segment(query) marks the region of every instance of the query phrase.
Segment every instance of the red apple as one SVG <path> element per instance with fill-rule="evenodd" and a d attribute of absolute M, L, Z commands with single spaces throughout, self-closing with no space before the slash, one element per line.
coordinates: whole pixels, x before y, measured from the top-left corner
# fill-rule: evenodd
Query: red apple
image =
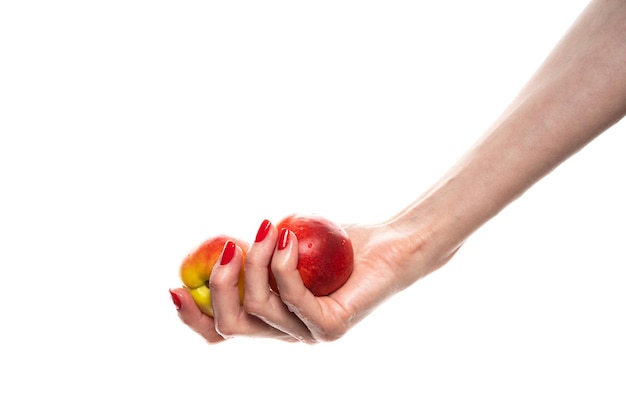
<path fill-rule="evenodd" d="M 279 231 L 285 228 L 291 231 L 296 235 L 298 242 L 298 261 L 297 268 L 305 286 L 316 296 L 326 296 L 340 288 L 348 279 L 352 272 L 354 259 L 352 243 L 347 233 L 342 227 L 327 219 L 318 216 L 293 214 L 282 219 L 277 225 Z M 270 285 L 273 290 L 278 293 L 278 287 L 270 269 Z"/>
<path fill-rule="evenodd" d="M 219 258 L 228 239 L 241 247 L 244 253 L 244 260 L 249 246 L 246 242 L 226 235 L 217 235 L 206 240 L 187 256 L 183 261 L 180 268 L 180 276 L 183 283 L 190 293 L 200 310 L 210 316 L 213 316 L 213 310 L 209 285 L 209 281 L 212 270 Z M 238 284 L 240 295 L 240 301 L 243 301 L 244 291 L 244 279 L 243 258 L 240 270 Z"/>

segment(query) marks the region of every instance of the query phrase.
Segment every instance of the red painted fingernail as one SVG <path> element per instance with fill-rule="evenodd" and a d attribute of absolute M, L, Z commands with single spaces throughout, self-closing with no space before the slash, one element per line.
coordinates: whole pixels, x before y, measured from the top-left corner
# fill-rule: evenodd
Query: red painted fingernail
<path fill-rule="evenodd" d="M 170 289 L 169 291 L 173 302 L 176 308 L 176 310 L 180 310 L 182 306 L 182 305 L 179 295 L 174 292 Z"/>
<path fill-rule="evenodd" d="M 285 228 L 281 228 L 278 244 L 278 250 L 282 250 L 286 248 L 289 242 L 289 230 Z"/>
<path fill-rule="evenodd" d="M 235 253 L 235 249 L 236 249 L 235 243 L 229 240 L 226 243 L 223 251 L 221 260 L 220 264 L 225 265 L 229 263 L 232 259 Z"/>
<path fill-rule="evenodd" d="M 270 227 L 271 224 L 269 220 L 264 220 L 260 226 L 260 227 L 257 233 L 255 241 L 256 242 L 258 243 L 263 241 L 267 235 L 269 231 Z"/>

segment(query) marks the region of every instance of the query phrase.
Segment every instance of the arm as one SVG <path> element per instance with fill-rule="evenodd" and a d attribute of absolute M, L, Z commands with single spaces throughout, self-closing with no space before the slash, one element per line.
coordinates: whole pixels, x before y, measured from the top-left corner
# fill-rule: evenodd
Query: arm
<path fill-rule="evenodd" d="M 626 2 L 618 0 L 595 0 L 589 5 L 544 63 L 498 120 L 454 167 L 422 197 L 393 219 L 393 223 L 402 228 L 416 229 L 416 222 L 426 223 L 436 236 L 437 245 L 450 251 L 456 248 L 478 228 L 540 179 L 622 117 L 626 112 Z"/>
<path fill-rule="evenodd" d="M 215 322 L 201 315 L 186 294 L 177 289 L 184 303 L 179 313 L 185 323 L 211 341 L 234 335 L 262 335 L 308 342 L 333 340 L 340 337 L 382 302 L 445 264 L 475 231 L 557 166 L 623 117 L 626 112 L 626 0 L 593 0 L 539 69 L 511 104 L 469 151 L 429 190 L 394 217 L 380 224 L 347 226 L 355 251 L 355 267 L 350 279 L 342 288 L 327 297 L 315 297 L 304 288 L 297 271 L 297 238 L 291 232 L 287 245 L 279 250 L 276 246 L 277 232 L 272 224 L 266 239 L 253 243 L 246 261 L 246 296 L 243 309 L 239 305 L 236 271 L 228 272 L 228 266 L 218 266 L 210 277 L 214 298 Z M 280 298 L 269 290 L 267 266 L 272 268 L 280 289 Z"/>

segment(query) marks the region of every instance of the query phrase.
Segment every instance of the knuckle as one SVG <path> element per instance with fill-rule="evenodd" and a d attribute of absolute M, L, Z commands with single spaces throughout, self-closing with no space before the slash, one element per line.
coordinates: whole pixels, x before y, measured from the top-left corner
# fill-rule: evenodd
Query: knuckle
<path fill-rule="evenodd" d="M 226 288 L 230 286 L 230 281 L 228 276 L 223 274 L 214 274 L 216 273 L 212 274 L 209 281 L 209 285 L 210 289 L 214 289 L 221 290 Z"/>
<path fill-rule="evenodd" d="M 191 318 L 190 316 L 184 315 L 180 314 L 182 315 L 179 315 L 181 321 L 187 326 L 195 330 L 197 327 L 196 325 L 198 321 L 196 318 Z"/>
<path fill-rule="evenodd" d="M 231 338 L 237 335 L 238 333 L 236 325 L 230 321 L 223 321 L 217 322 L 216 320 L 215 326 L 216 332 L 224 338 Z"/>
<path fill-rule="evenodd" d="M 271 259 L 270 267 L 272 271 L 275 275 L 287 275 L 290 271 L 291 270 L 288 265 L 286 260 L 276 256 Z"/>
<path fill-rule="evenodd" d="M 305 299 L 306 295 L 307 289 L 303 287 L 299 290 L 295 290 L 288 287 L 280 290 L 280 296 L 283 302 L 288 308 L 291 312 L 297 312 L 299 307 Z"/>
<path fill-rule="evenodd" d="M 321 335 L 320 334 L 320 339 L 325 342 L 332 342 L 337 340 L 344 336 L 346 332 L 346 330 L 342 328 L 335 328 L 327 330 Z"/>
<path fill-rule="evenodd" d="M 205 339 L 208 344 L 213 345 L 225 341 L 225 338 L 218 334 L 212 335 L 214 334 L 208 335 L 204 334 L 200 333 Z"/>
<path fill-rule="evenodd" d="M 253 269 L 257 267 L 258 263 L 257 263 L 253 253 L 250 253 L 245 257 L 244 262 L 244 269 L 246 270 Z"/>
<path fill-rule="evenodd" d="M 246 312 L 252 315 L 257 316 L 261 315 L 264 311 L 267 304 L 266 302 L 254 297 L 250 296 L 243 299 L 243 307 Z"/>

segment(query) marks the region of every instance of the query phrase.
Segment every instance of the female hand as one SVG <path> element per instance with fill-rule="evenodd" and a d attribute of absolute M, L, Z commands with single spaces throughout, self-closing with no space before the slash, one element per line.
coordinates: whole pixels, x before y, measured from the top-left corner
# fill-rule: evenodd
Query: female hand
<path fill-rule="evenodd" d="M 237 288 L 238 272 L 236 267 L 241 261 L 242 251 L 238 248 L 232 259 L 225 266 L 218 262 L 211 276 L 210 285 L 215 315 L 214 319 L 200 312 L 187 292 L 182 289 L 172 291 L 179 297 L 180 306 L 179 315 L 183 322 L 211 343 L 235 336 L 271 337 L 287 341 L 300 341 L 308 343 L 334 340 L 342 336 L 383 301 L 443 264 L 450 257 L 445 257 L 443 262 L 434 262 L 438 257 L 426 257 L 424 241 L 405 225 L 394 222 L 374 226 L 354 225 L 345 227 L 352 241 L 355 254 L 354 270 L 348 281 L 337 291 L 328 296 L 316 297 L 305 287 L 296 268 L 298 259 L 298 240 L 293 232 L 285 230 L 279 233 L 269 221 L 264 220 L 245 260 L 245 298 L 242 306 Z M 269 267 L 273 271 L 281 296 L 271 290 L 269 284 Z"/>
<path fill-rule="evenodd" d="M 626 44 L 622 41 L 626 28 L 626 4 L 622 1 L 592 1 L 511 104 L 470 150 L 435 184 L 421 197 L 388 222 L 371 226 L 358 225 L 345 227 L 353 243 L 355 262 L 352 276 L 339 290 L 326 297 L 315 297 L 304 287 L 297 270 L 297 237 L 290 231 L 281 232 L 280 241 L 274 225 L 264 222 L 246 260 L 244 306 L 240 307 L 237 289 L 237 267 L 243 253 L 238 248 L 232 262 L 216 268 L 210 278 L 215 314 L 214 319 L 201 315 L 186 292 L 177 289 L 174 293 L 182 304 L 180 314 L 183 321 L 211 342 L 236 335 L 270 336 L 286 340 L 312 342 L 333 340 L 340 337 L 384 300 L 445 264 L 470 235 L 560 164 L 626 115 Z M 270 292 L 268 266 L 272 269 L 281 295 Z"/>

